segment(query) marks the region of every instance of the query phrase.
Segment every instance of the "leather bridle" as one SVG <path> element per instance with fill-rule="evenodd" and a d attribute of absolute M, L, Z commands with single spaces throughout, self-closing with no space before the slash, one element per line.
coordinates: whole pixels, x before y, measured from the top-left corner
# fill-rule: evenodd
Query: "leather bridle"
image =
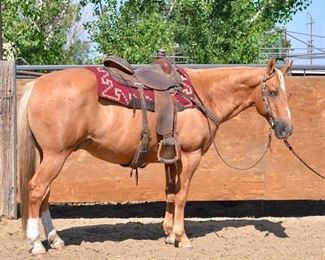
<path fill-rule="evenodd" d="M 262 91 L 262 97 L 265 107 L 267 114 L 268 119 L 271 127 L 268 135 L 267 144 L 264 151 L 260 157 L 251 165 L 247 167 L 242 168 L 234 166 L 228 163 L 223 157 L 220 153 L 217 146 L 212 134 L 210 124 L 208 119 L 207 121 L 211 139 L 215 149 L 218 155 L 223 162 L 229 167 L 238 170 L 247 170 L 252 168 L 256 166 L 264 157 L 269 149 L 271 145 L 272 135 L 272 129 L 275 127 L 274 118 L 270 104 L 269 96 L 267 92 L 267 86 L 266 82 L 273 77 L 276 73 L 274 71 L 270 74 L 265 74 L 262 79 L 261 83 Z M 196 92 L 196 96 L 198 99 L 191 98 L 181 91 L 177 91 L 182 95 L 192 101 L 200 111 L 204 114 L 207 119 L 209 118 L 216 126 L 218 129 L 220 122 L 216 115 L 207 109 L 199 98 Z M 320 177 L 320 178 L 325 179 L 324 175 L 321 174 L 315 170 L 307 163 L 294 151 L 292 147 L 287 140 L 284 140 L 284 143 L 287 147 L 294 155 L 296 157 L 308 168 L 314 173 Z"/>
<path fill-rule="evenodd" d="M 211 130 L 210 133 L 211 137 L 213 141 L 212 142 L 217 153 L 221 160 L 229 167 L 233 169 L 240 170 L 248 170 L 256 166 L 264 157 L 269 149 L 271 145 L 272 137 L 272 130 L 275 125 L 274 121 L 274 117 L 271 109 L 269 97 L 267 93 L 267 88 L 266 81 L 273 77 L 275 73 L 273 71 L 271 74 L 267 75 L 265 74 L 262 79 L 261 83 L 262 89 L 262 95 L 263 103 L 264 103 L 267 114 L 268 119 L 270 123 L 271 127 L 268 134 L 267 143 L 264 150 L 262 154 L 254 163 L 249 166 L 245 167 L 240 167 L 234 166 L 228 163 L 223 157 L 218 149 L 218 148 L 214 139 L 211 134 Z M 209 128 L 210 130 L 210 126 L 208 121 Z"/>
<path fill-rule="evenodd" d="M 273 77 L 275 73 L 273 72 L 272 74 L 268 75 L 264 75 L 262 79 L 262 96 L 263 100 L 267 113 L 268 119 L 272 128 L 273 129 L 275 125 L 274 120 L 274 118 L 270 104 L 269 95 L 268 97 L 266 81 Z M 290 152 L 292 152 L 294 156 L 310 170 L 324 180 L 325 179 L 324 175 L 323 175 L 318 172 L 312 167 L 295 152 L 293 148 L 289 143 L 288 140 L 283 140 L 284 144 L 286 145 Z M 270 144 L 270 140 L 267 147 L 268 150 Z M 273 133 L 270 130 L 270 135 Z M 264 156 L 266 154 L 263 154 L 263 158 Z M 259 159 L 258 162 L 260 161 Z"/>
<path fill-rule="evenodd" d="M 268 95 L 267 90 L 267 86 L 266 82 L 271 78 L 273 77 L 275 73 L 273 72 L 272 74 L 268 75 L 264 75 L 262 79 L 261 86 L 262 84 L 262 95 L 263 103 L 264 103 L 267 114 L 268 119 L 272 129 L 273 129 L 274 125 L 275 125 L 274 120 L 274 118 L 270 104 L 269 96 Z"/>
<path fill-rule="evenodd" d="M 264 150 L 262 154 L 254 163 L 247 167 L 242 167 L 244 168 L 234 166 L 227 162 L 223 157 L 219 151 L 215 141 L 212 134 L 210 125 L 209 120 L 207 120 L 210 136 L 215 149 L 218 155 L 223 162 L 229 167 L 233 169 L 240 170 L 248 170 L 256 166 L 264 157 L 269 149 L 271 145 L 272 136 L 272 132 L 271 127 L 268 134 L 267 143 Z M 274 123 L 274 119 L 268 95 L 267 94 L 267 88 L 266 81 L 273 77 L 275 73 L 268 75 L 264 75 L 261 82 L 262 86 L 262 96 L 265 106 L 267 113 L 268 119 L 273 129 Z M 190 99 L 203 114 L 213 122 L 216 126 L 218 128 L 220 124 L 220 121 L 215 114 L 210 111 L 205 107 L 200 99 L 199 99 L 197 93 L 196 95 L 199 100 L 188 97 L 185 93 L 179 92 L 183 95 Z"/>
<path fill-rule="evenodd" d="M 271 107 L 269 97 L 267 93 L 267 86 L 266 82 L 275 75 L 275 71 L 273 73 L 268 75 L 264 75 L 261 82 L 262 88 L 262 95 L 263 103 L 264 103 L 267 114 L 268 119 L 272 128 L 273 128 L 275 124 L 274 122 L 274 118 Z M 217 128 L 219 127 L 220 123 L 220 121 L 215 114 L 206 108 L 198 96 L 195 92 L 197 99 L 193 98 L 178 90 L 178 93 L 182 95 L 193 102 L 200 111 L 215 124 Z"/>

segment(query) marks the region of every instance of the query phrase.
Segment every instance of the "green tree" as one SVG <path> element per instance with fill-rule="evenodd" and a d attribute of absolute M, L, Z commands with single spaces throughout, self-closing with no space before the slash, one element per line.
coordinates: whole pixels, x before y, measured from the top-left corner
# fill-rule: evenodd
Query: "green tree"
<path fill-rule="evenodd" d="M 308 6 L 311 0 L 186 0 L 159 0 L 155 1 L 141 0 L 118 1 L 114 0 L 83 0 L 84 4 L 91 2 L 96 6 L 95 13 L 99 18 L 89 24 L 88 28 L 94 41 L 98 42 L 98 50 L 103 53 L 120 55 L 134 63 L 147 62 L 158 48 L 164 47 L 170 52 L 173 46 L 179 45 L 188 62 L 199 63 L 242 63 L 259 62 L 260 47 L 270 45 L 278 40 L 279 33 L 276 29 L 277 25 L 289 21 L 294 13 Z"/>
<path fill-rule="evenodd" d="M 138 63 L 149 62 L 152 58 L 154 51 L 162 47 L 171 51 L 174 44 L 174 25 L 173 21 L 166 19 L 165 12 L 167 8 L 165 1 L 153 1 L 149 0 L 137 1 L 118 1 L 114 0 L 100 1 L 90 1 L 96 4 L 95 15 L 100 18 L 87 26 L 92 35 L 92 40 L 98 43 L 99 51 L 106 54 L 116 54 L 126 58 L 133 63 Z"/>
<path fill-rule="evenodd" d="M 74 24 L 80 20 L 79 9 L 78 4 L 73 4 L 71 0 L 31 0 L 27 1 L 13 0 L 3 0 L 3 20 L 5 57 L 10 58 L 21 58 L 31 64 L 47 64 L 80 63 L 87 59 L 87 46 L 76 39 L 70 39 L 75 36 L 72 32 Z"/>

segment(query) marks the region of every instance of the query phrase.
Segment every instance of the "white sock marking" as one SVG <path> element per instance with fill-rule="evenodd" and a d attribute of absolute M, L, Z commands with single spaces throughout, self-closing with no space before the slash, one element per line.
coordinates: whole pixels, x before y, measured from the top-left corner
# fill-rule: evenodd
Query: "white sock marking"
<path fill-rule="evenodd" d="M 39 238 L 39 218 L 29 218 L 27 221 L 27 236 L 28 240 L 32 243 Z"/>

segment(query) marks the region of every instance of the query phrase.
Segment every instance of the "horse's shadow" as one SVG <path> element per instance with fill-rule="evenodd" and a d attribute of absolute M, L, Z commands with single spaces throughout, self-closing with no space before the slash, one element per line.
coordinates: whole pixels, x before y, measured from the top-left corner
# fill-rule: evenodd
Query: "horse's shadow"
<path fill-rule="evenodd" d="M 157 223 L 143 224 L 139 222 L 128 222 L 130 223 L 96 225 L 76 227 L 66 229 L 59 232 L 60 235 L 67 245 L 79 245 L 83 242 L 99 242 L 110 241 L 119 242 L 130 239 L 137 240 L 156 240 L 161 239 L 164 235 L 161 223 Z M 261 220 L 233 219 L 227 220 L 194 221 L 188 220 L 185 222 L 185 226 L 188 232 L 189 238 L 196 238 L 204 236 L 211 233 L 216 233 L 228 227 L 238 228 L 248 226 L 254 226 L 255 229 L 261 232 L 265 232 L 265 236 L 272 234 L 280 238 L 284 238 L 288 237 L 282 224 L 282 222 L 274 222 L 267 220 L 259 219 Z"/>

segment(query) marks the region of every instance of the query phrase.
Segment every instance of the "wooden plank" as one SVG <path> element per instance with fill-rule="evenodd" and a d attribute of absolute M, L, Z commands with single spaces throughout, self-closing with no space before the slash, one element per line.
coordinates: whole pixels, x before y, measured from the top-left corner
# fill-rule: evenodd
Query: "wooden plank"
<path fill-rule="evenodd" d="M 288 89 L 292 95 L 290 99 L 292 119 L 294 126 L 294 133 L 289 139 L 296 152 L 317 170 L 325 175 L 325 77 L 302 77 L 297 80 L 293 77 L 288 79 L 287 85 Z M 314 200 L 325 199 L 325 181 L 320 178 L 309 170 L 298 161 L 279 140 L 274 140 L 272 148 L 274 155 L 267 157 L 268 171 L 266 175 L 266 184 L 265 188 L 266 198 L 277 199 L 310 199 Z"/>
<path fill-rule="evenodd" d="M 246 171 L 238 171 L 230 169 L 219 159 L 213 148 L 204 156 L 199 167 L 192 180 L 189 196 L 189 200 L 253 200 L 257 199 L 268 200 L 311 199 L 325 199 L 325 182 L 311 173 L 298 162 L 286 148 L 282 142 L 273 137 L 272 152 L 268 152 L 265 159 L 253 169 Z M 54 183 L 51 195 L 51 202 L 109 202 L 132 201 L 161 201 L 165 199 L 164 190 L 165 180 L 163 166 L 159 164 L 153 164 L 140 171 L 138 187 L 135 184 L 135 180 L 129 177 L 129 169 L 108 163 L 92 157 L 83 151 L 78 151 L 69 158 L 61 173 Z M 288 79 L 288 86 L 292 96 L 290 101 L 294 126 L 294 135 L 289 139 L 299 154 L 318 169 L 324 172 L 325 166 L 325 97 L 325 77 L 293 77 Z M 218 148 L 225 158 L 234 165 L 243 167 L 251 164 L 260 156 L 265 146 L 268 127 L 265 120 L 256 113 L 255 108 L 251 108 L 233 119 L 221 125 L 216 138 Z"/>
<path fill-rule="evenodd" d="M 56 180 L 52 190 L 51 197 L 51 202 L 63 202 L 67 201 L 78 202 L 95 202 L 146 201 L 162 201 L 166 198 L 164 192 L 165 178 L 163 166 L 159 164 L 154 164 L 140 170 L 139 177 L 139 185 L 135 186 L 135 181 L 129 177 L 129 169 L 115 165 L 93 158 L 84 151 L 78 151 L 69 158 L 62 172 Z M 265 165 L 263 161 L 256 167 L 250 171 L 239 172 L 231 169 L 224 165 L 217 156 L 214 150 L 210 149 L 209 153 L 202 159 L 201 165 L 195 174 L 190 188 L 189 200 L 226 200 L 230 199 L 237 200 L 244 198 L 249 199 L 256 199 L 264 197 L 264 177 Z M 216 138 L 219 149 L 226 159 L 236 165 L 243 167 L 248 165 L 255 161 L 264 150 L 267 131 L 266 124 L 263 118 L 256 118 L 254 109 L 251 109 L 239 117 L 222 125 Z M 251 143 L 249 147 L 241 142 L 243 138 Z"/>
<path fill-rule="evenodd" d="M 16 122 L 16 98 L 15 63 L 11 61 L 0 61 L 0 96 L 1 100 L 0 117 L 1 130 L 0 137 L 0 212 L 0 216 L 5 216 L 11 218 L 17 218 L 16 188 Z"/>

